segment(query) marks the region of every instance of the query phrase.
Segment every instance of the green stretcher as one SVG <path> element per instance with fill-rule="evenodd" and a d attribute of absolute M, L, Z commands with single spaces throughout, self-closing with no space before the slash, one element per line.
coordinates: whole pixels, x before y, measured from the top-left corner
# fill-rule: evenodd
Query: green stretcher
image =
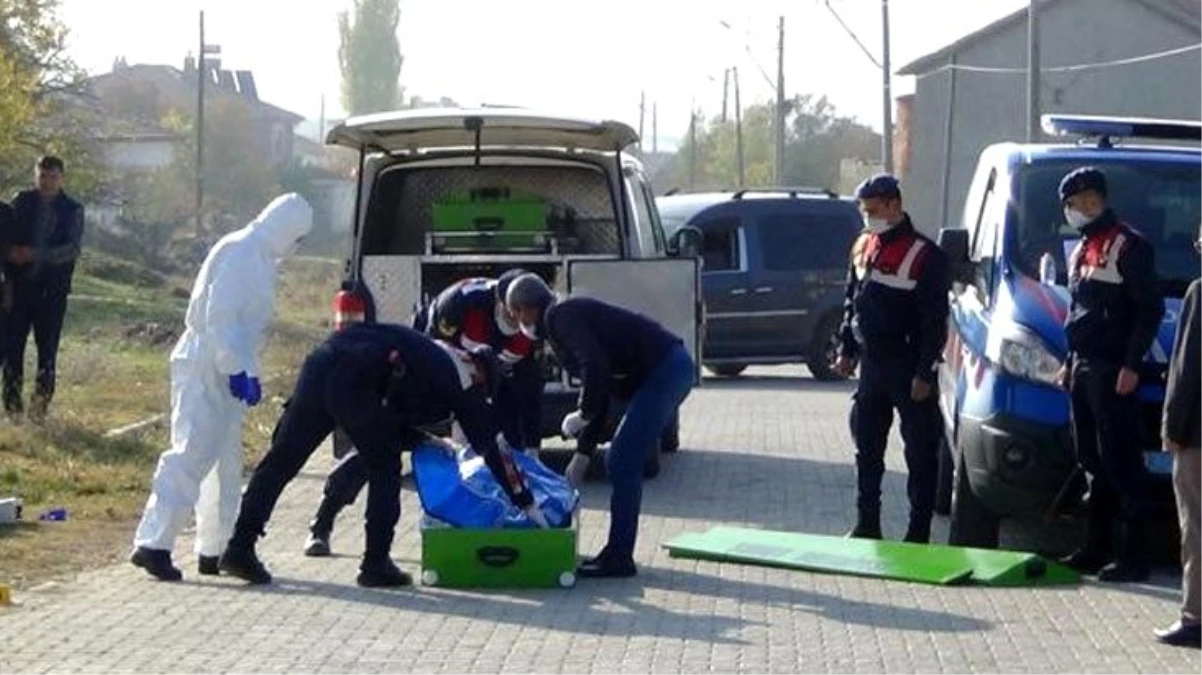
<path fill-rule="evenodd" d="M 1031 553 L 888 541 L 879 541 L 819 535 L 726 527 L 715 527 L 704 533 L 684 533 L 663 544 L 672 557 L 846 574 L 943 585 L 968 584 L 1005 587 L 1071 584 L 1080 581 L 1080 576 L 1074 570 Z"/>

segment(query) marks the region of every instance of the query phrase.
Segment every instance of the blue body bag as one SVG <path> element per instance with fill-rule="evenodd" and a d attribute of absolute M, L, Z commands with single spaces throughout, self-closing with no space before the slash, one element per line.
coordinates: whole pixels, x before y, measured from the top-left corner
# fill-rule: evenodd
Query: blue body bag
<path fill-rule="evenodd" d="M 455 457 L 439 446 L 422 444 L 412 452 L 411 459 L 418 495 L 424 511 L 429 516 L 454 527 L 486 529 L 495 528 L 533 528 L 538 527 L 522 510 L 514 506 L 481 457 L 469 449 L 462 450 Z M 534 458 L 520 452 L 509 454 L 551 527 L 569 527 L 580 495 L 565 479 Z"/>

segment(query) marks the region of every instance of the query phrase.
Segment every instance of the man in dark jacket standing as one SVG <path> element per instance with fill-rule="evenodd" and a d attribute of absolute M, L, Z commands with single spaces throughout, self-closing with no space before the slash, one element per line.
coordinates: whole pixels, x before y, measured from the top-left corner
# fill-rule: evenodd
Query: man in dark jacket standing
<path fill-rule="evenodd" d="M 1061 382 L 1070 390 L 1073 433 L 1078 461 L 1089 477 L 1086 536 L 1082 547 L 1061 561 L 1080 572 L 1098 575 L 1098 580 L 1116 582 L 1143 581 L 1149 574 L 1144 537 L 1147 513 L 1146 474 L 1140 441 L 1138 387 L 1140 369 L 1158 331 L 1165 308 L 1155 269 L 1153 248 L 1136 230 L 1124 223 L 1108 205 L 1105 174 L 1093 167 L 1082 167 L 1065 175 L 1058 190 L 1066 221 L 1083 235 L 1068 264 L 1071 304 L 1065 326 L 1069 352 Z M 1117 547 L 1110 547 L 1112 530 L 1116 520 L 1123 526 L 1123 536 Z"/>
<path fill-rule="evenodd" d="M 24 353 L 31 329 L 37 346 L 37 370 L 35 388 L 30 404 L 30 416 L 36 421 L 43 418 L 54 393 L 56 360 L 75 264 L 80 254 L 84 224 L 84 208 L 63 191 L 64 163 L 59 157 L 43 156 L 35 165 L 37 188 L 19 193 L 13 201 L 14 223 L 9 249 L 5 258 L 5 272 L 11 285 L 13 298 L 6 340 L 3 394 L 5 409 L 12 416 L 23 411 Z"/>
<path fill-rule="evenodd" d="M 935 243 L 917 231 L 903 207 L 899 184 L 893 176 L 882 173 L 863 182 L 855 193 L 865 221 L 865 231 L 854 245 L 846 295 L 838 372 L 848 376 L 859 362 L 860 376 L 849 420 L 856 448 L 858 518 L 849 537 L 882 539 L 880 519 L 881 484 L 885 470 L 884 455 L 895 408 L 899 416 L 908 472 L 909 522 L 904 541 L 928 544 L 937 485 L 939 435 L 944 432 L 939 408 L 936 370 L 946 339 L 950 280 L 947 257 Z"/>
<path fill-rule="evenodd" d="M 1185 646 L 1202 647 L 1202 563 L 1199 559 L 1202 554 L 1202 428 L 1202 280 L 1194 280 L 1184 298 L 1167 379 L 1162 428 L 1163 446 L 1173 454 L 1173 482 L 1178 508 L 1181 542 L 1183 601 L 1180 619 L 1167 629 L 1155 631 L 1157 638 L 1164 643 Z M 1195 247 L 1202 251 L 1202 231 Z"/>

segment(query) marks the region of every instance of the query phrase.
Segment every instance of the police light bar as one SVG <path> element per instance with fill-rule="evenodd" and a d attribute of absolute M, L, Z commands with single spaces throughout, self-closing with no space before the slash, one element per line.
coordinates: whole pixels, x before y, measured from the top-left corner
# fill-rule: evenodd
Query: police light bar
<path fill-rule="evenodd" d="M 1154 119 L 1148 118 L 1049 114 L 1041 116 L 1041 127 L 1046 134 L 1059 136 L 1074 135 L 1090 137 L 1114 137 L 1180 140 L 1202 140 L 1202 121 Z"/>

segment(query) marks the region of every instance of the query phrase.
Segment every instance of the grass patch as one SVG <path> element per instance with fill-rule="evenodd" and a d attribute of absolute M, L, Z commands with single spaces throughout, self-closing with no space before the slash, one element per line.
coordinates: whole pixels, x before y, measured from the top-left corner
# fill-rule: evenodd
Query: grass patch
<path fill-rule="evenodd" d="M 20 588 L 122 558 L 128 553 L 134 528 L 147 496 L 158 455 L 167 447 L 168 431 L 165 421 L 118 438 L 105 437 L 107 431 L 170 412 L 168 357 L 182 329 L 190 279 L 174 279 L 118 261 L 100 259 L 98 263 L 81 263 L 74 286 L 59 358 L 58 388 L 48 421 L 42 425 L 0 423 L 0 497 L 20 496 L 25 504 L 25 522 L 14 526 L 0 525 L 0 582 Z M 277 314 L 262 351 L 266 400 L 247 414 L 244 438 L 247 467 L 255 465 L 264 452 L 286 396 L 290 395 L 300 361 L 329 333 L 331 301 L 341 277 L 341 266 L 324 260 L 303 259 L 284 262 L 277 288 Z M 69 510 L 67 522 L 36 522 L 38 514 L 61 505 Z M 31 339 L 26 368 L 27 380 L 32 380 L 34 351 Z"/>

